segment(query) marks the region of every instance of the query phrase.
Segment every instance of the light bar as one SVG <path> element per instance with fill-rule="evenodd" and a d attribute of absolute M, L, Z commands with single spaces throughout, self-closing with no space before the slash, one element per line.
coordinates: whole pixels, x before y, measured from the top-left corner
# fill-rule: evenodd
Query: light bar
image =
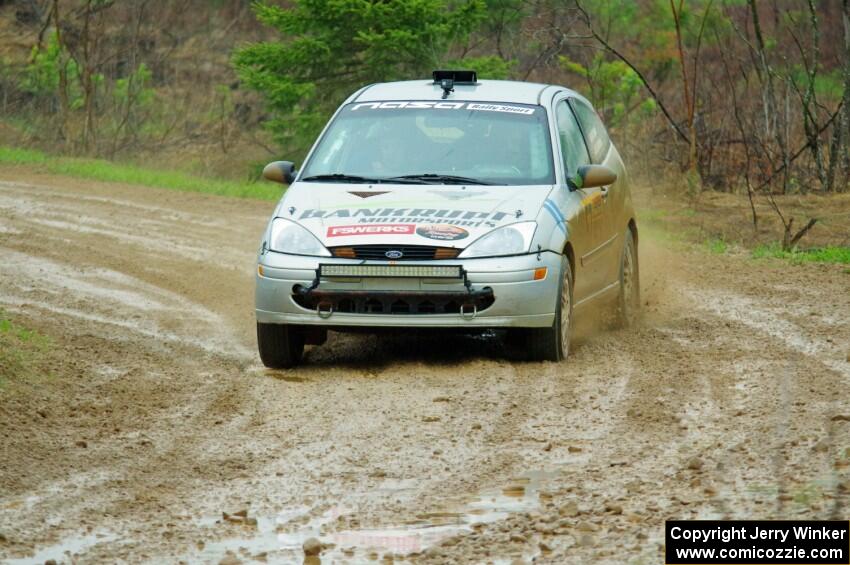
<path fill-rule="evenodd" d="M 432 72 L 433 84 L 441 84 L 443 80 L 451 80 L 455 84 L 477 84 L 477 72 L 473 70 L 436 70 Z"/>
<path fill-rule="evenodd" d="M 350 278 L 369 277 L 398 278 L 442 278 L 463 279 L 462 267 L 441 265 L 430 266 L 414 265 L 356 265 L 334 264 L 319 264 L 319 277 L 346 277 Z"/>

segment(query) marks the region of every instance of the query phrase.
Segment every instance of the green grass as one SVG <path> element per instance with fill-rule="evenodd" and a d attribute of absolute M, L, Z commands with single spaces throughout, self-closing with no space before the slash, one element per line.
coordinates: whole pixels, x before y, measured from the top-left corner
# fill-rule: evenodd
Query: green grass
<path fill-rule="evenodd" d="M 40 151 L 0 146 L 0 165 L 21 165 L 30 166 L 42 172 L 107 182 L 115 182 L 178 190 L 254 199 L 277 200 L 284 190 L 280 185 L 266 181 L 252 182 L 240 182 L 205 178 L 178 171 L 155 169 L 97 159 L 52 156 Z"/>
<path fill-rule="evenodd" d="M 728 250 L 729 246 L 728 246 L 727 242 L 720 238 L 710 238 L 703 243 L 703 247 L 708 251 L 715 254 L 725 254 Z"/>
<path fill-rule="evenodd" d="M 755 248 L 752 253 L 753 257 L 758 259 L 763 258 L 774 258 L 785 259 L 797 264 L 812 262 L 816 262 L 840 264 L 850 264 L 850 247 L 838 246 L 833 246 L 804 250 L 797 250 L 785 251 L 777 244 L 771 244 L 769 245 L 761 245 Z"/>
<path fill-rule="evenodd" d="M 51 342 L 49 338 L 35 331 L 19 326 L 12 321 L 0 310 L 0 388 L 4 387 L 10 382 L 18 382 L 31 383 L 47 376 L 46 359 L 51 349 Z"/>

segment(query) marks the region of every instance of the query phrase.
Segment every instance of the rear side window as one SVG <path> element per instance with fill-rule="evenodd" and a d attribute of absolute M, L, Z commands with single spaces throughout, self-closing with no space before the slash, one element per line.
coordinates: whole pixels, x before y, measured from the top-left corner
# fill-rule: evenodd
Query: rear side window
<path fill-rule="evenodd" d="M 562 101 L 557 104 L 555 112 L 565 174 L 568 178 L 574 175 L 578 167 L 589 164 L 590 160 L 581 131 L 573 113 L 566 101 Z"/>
<path fill-rule="evenodd" d="M 605 160 L 611 143 L 605 128 L 597 113 L 588 105 L 572 98 L 571 105 L 575 111 L 584 133 L 593 163 L 600 164 Z"/>

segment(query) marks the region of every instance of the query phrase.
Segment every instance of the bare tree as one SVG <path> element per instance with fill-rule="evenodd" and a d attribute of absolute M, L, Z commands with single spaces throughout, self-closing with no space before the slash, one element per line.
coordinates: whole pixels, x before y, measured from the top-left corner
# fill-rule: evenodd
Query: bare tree
<path fill-rule="evenodd" d="M 670 126 L 680 139 L 689 143 L 689 138 L 667 108 L 657 91 L 653 87 L 641 70 L 634 64 L 621 52 L 609 43 L 603 36 L 598 33 L 588 12 L 582 5 L 581 0 L 576 0 L 576 5 L 582 17 L 583 22 L 587 27 L 591 35 L 600 45 L 614 56 L 625 64 L 638 76 L 648 93 L 655 102 Z"/>

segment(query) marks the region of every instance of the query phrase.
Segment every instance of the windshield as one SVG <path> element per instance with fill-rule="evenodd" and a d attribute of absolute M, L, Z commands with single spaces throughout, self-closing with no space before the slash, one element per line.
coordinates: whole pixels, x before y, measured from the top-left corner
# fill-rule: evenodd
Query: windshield
<path fill-rule="evenodd" d="M 393 101 L 349 104 L 340 111 L 323 137 L 301 174 L 300 180 L 332 180 L 331 175 L 342 181 L 378 181 L 400 177 L 427 184 L 457 184 L 466 181 L 488 184 L 519 185 L 552 184 L 554 180 L 552 159 L 545 110 L 539 106 L 499 103 Z"/>

